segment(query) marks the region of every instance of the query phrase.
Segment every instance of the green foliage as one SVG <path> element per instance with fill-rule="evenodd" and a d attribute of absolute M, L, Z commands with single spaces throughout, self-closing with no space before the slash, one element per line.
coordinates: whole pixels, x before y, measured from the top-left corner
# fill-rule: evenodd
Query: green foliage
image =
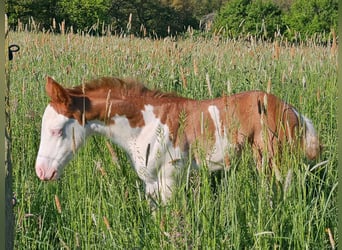
<path fill-rule="evenodd" d="M 261 0 L 252 1 L 247 7 L 247 15 L 246 20 L 244 24 L 245 29 L 250 33 L 257 36 L 257 37 L 272 38 L 275 32 L 282 34 L 283 26 L 281 18 L 282 13 L 279 7 L 272 2 L 268 1 Z"/>
<path fill-rule="evenodd" d="M 333 27 L 336 32 L 337 20 L 337 0 L 310 0 L 306 1 L 296 0 L 287 1 L 283 0 L 189 0 L 182 1 L 176 0 L 80 0 L 7 0 L 6 5 L 6 12 L 9 17 L 9 25 L 13 28 L 18 24 L 18 20 L 25 24 L 32 22 L 31 16 L 38 25 L 37 29 L 50 29 L 53 17 L 59 23 L 66 20 L 66 27 L 73 26 L 74 31 L 92 31 L 92 34 L 100 34 L 98 25 L 111 27 L 109 32 L 120 34 L 131 34 L 143 36 L 163 37 L 178 34 L 183 34 L 189 26 L 199 30 L 204 27 L 199 27 L 200 20 L 205 21 L 209 13 L 211 17 L 215 16 L 215 21 L 214 30 L 206 29 L 205 36 L 212 35 L 212 32 L 222 31 L 226 35 L 233 37 L 252 35 L 266 39 L 274 38 L 274 33 L 281 34 L 286 34 L 288 38 L 297 39 L 299 32 L 304 36 L 309 36 L 319 33 L 325 33 L 327 37 Z"/>
<path fill-rule="evenodd" d="M 283 19 L 288 27 L 287 31 L 287 35 L 293 39 L 299 31 L 303 35 L 311 36 L 318 33 L 326 32 L 328 37 L 331 28 L 337 30 L 338 2 L 337 0 L 308 0 L 304 1 L 300 0 L 295 0 L 291 7 L 289 12 L 285 15 Z"/>
<path fill-rule="evenodd" d="M 278 6 L 269 1 L 258 0 L 254 1 L 250 0 L 234 0 L 227 3 L 224 8 L 220 11 L 215 23 L 216 30 L 219 30 L 223 28 L 224 33 L 232 37 L 251 35 L 266 38 L 272 38 L 275 32 L 281 32 L 283 28 L 281 17 L 282 12 Z"/>
<path fill-rule="evenodd" d="M 226 1 L 218 0 L 220 1 L 206 0 L 194 0 L 192 1 L 193 7 L 194 15 L 199 18 L 201 18 L 206 15 L 210 13 L 212 13 L 218 11 Z"/>
<path fill-rule="evenodd" d="M 232 0 L 225 5 L 219 13 L 215 21 L 215 27 L 216 31 L 223 29 L 224 33 L 232 37 L 251 35 L 266 38 L 274 38 L 274 33 L 283 34 L 292 39 L 297 37 L 299 33 L 306 39 L 304 36 L 310 37 L 318 33 L 325 33 L 326 39 L 333 27 L 336 32 L 337 20 L 337 8 L 338 4 L 337 0 L 307 0 L 309 1 L 294 0 L 291 5 L 276 1 L 262 0 Z"/>
<path fill-rule="evenodd" d="M 249 5 L 251 1 L 252 0 L 233 0 L 229 2 L 228 2 L 221 11 L 220 11 L 218 16 L 215 20 L 215 25 L 216 29 L 225 28 L 227 33 L 229 33 L 232 37 L 236 37 L 237 36 L 242 32 L 243 32 L 242 24 L 247 15 L 246 11 L 248 3 Z"/>
<path fill-rule="evenodd" d="M 104 22 L 107 23 L 109 22 L 108 12 L 110 7 L 110 0 L 59 0 L 58 3 L 59 10 L 61 14 L 61 18 L 65 19 L 67 26 L 73 26 L 77 30 L 87 31 L 90 27 L 99 22 L 102 23 Z"/>
<path fill-rule="evenodd" d="M 59 21 L 58 9 L 57 4 L 60 1 L 58 0 L 7 0 L 5 6 L 6 10 L 5 10 L 8 16 L 8 21 L 10 26 L 16 26 L 19 19 L 22 23 L 26 24 L 30 22 L 30 18 L 34 17 L 35 22 L 40 25 L 40 29 L 41 28 L 49 29 L 52 23 L 52 18 L 57 17 L 55 18 Z"/>
<path fill-rule="evenodd" d="M 67 27 L 73 26 L 74 31 L 94 31 L 93 26 L 99 24 L 113 25 L 113 31 L 117 33 L 132 33 L 138 35 L 157 35 L 162 37 L 183 32 L 190 26 L 194 27 L 198 27 L 198 21 L 193 17 L 192 9 L 188 6 L 172 3 L 166 4 L 153 0 L 131 0 L 127 1 L 123 0 L 117 0 L 113 1 L 109 0 L 23 0 L 10 0 L 6 5 L 6 12 L 9 17 L 9 26 L 16 27 L 19 18 L 23 23 L 28 23 L 31 17 L 45 29 L 50 29 L 53 17 L 58 23 L 65 20 Z"/>
<path fill-rule="evenodd" d="M 153 0 L 142 1 L 138 0 L 132 1 L 113 1 L 110 10 L 110 16 L 114 17 L 114 22 L 116 26 L 116 31 L 130 33 L 141 36 L 150 35 L 164 37 L 173 34 L 184 32 L 188 26 L 197 26 L 197 21 L 187 9 L 179 8 L 175 8 L 169 5 L 159 3 Z M 132 19 L 128 20 L 130 15 L 132 15 Z"/>

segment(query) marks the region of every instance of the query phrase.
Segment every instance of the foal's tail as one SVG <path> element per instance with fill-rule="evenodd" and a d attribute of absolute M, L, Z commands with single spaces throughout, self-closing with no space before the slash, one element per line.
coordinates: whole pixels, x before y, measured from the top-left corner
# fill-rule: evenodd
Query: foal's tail
<path fill-rule="evenodd" d="M 311 120 L 306 117 L 302 115 L 301 116 L 302 118 L 305 126 L 303 142 L 306 156 L 309 159 L 313 159 L 317 158 L 320 153 L 321 149 L 321 147 L 318 136 L 313 125 Z"/>
<path fill-rule="evenodd" d="M 305 154 L 308 159 L 312 160 L 318 157 L 320 153 L 321 149 L 321 147 L 317 133 L 313 125 L 312 121 L 303 115 L 299 114 L 295 109 L 293 109 L 301 123 L 304 129 L 304 132 L 302 140 L 303 140 L 303 143 L 302 143 Z"/>

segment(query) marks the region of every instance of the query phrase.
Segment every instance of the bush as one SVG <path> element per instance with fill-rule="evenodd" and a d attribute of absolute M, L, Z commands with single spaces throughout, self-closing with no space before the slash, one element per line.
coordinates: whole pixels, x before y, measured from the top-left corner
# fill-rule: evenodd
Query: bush
<path fill-rule="evenodd" d="M 146 36 L 153 37 L 165 37 L 171 35 L 176 35 L 186 31 L 188 26 L 196 27 L 198 26 L 198 22 L 189 10 L 180 8 L 176 8 L 158 1 L 153 0 L 137 1 L 132 0 L 128 1 L 122 0 L 116 1 L 109 1 L 111 5 L 108 11 L 107 15 L 111 24 L 113 25 L 116 33 L 134 34 L 134 35 L 142 37 Z M 72 1 L 70 0 L 62 0 L 65 1 Z"/>
<path fill-rule="evenodd" d="M 23 0 L 19 1 L 9 0 L 5 2 L 5 11 L 8 16 L 8 23 L 11 28 L 17 27 L 19 20 L 24 24 L 28 24 L 33 18 L 36 23 L 42 28 L 49 29 L 52 23 L 52 18 L 56 17 L 55 13 L 57 13 L 57 6 L 58 0 Z M 56 18 L 60 23 L 61 19 Z"/>
<path fill-rule="evenodd" d="M 326 33 L 327 37 L 332 29 L 336 30 L 337 25 L 338 7 L 338 0 L 308 0 L 304 1 L 300 0 L 294 0 L 289 11 L 283 18 L 284 22 L 287 26 L 286 35 L 290 38 L 295 39 L 297 35 L 295 34 L 300 33 L 310 37 L 317 33 Z"/>
<path fill-rule="evenodd" d="M 337 30 L 337 20 L 338 0 L 293 0 L 288 10 L 277 5 L 272 0 L 232 0 L 227 3 L 218 14 L 214 26 L 216 31 L 223 30 L 223 34 L 235 38 L 239 36 L 246 36 L 251 35 L 267 39 L 274 38 L 274 31 L 284 35 L 291 40 L 304 40 L 320 33 L 320 37 L 324 42 L 329 39 L 331 29 Z"/>
<path fill-rule="evenodd" d="M 247 7 L 247 16 L 245 24 L 245 28 L 251 33 L 257 36 L 260 36 L 266 38 L 273 38 L 275 32 L 282 32 L 285 26 L 282 23 L 282 13 L 279 7 L 272 2 L 267 2 L 260 0 L 251 2 Z M 253 33 L 251 32 L 256 31 Z"/>
<path fill-rule="evenodd" d="M 10 27 L 14 28 L 18 24 L 18 19 L 25 24 L 34 19 L 39 25 L 38 30 L 51 28 L 53 18 L 58 23 L 65 21 L 67 27 L 72 26 L 74 31 L 85 31 L 92 35 L 99 34 L 98 25 L 110 25 L 112 31 L 118 34 L 124 33 L 145 36 L 155 36 L 162 37 L 179 34 L 186 31 L 188 26 L 195 27 L 199 26 L 198 21 L 193 14 L 191 8 L 182 7 L 183 2 L 176 6 L 153 0 L 135 1 L 137 0 L 118 0 L 114 1 L 108 0 L 10 0 L 6 2 L 6 12 L 9 18 L 8 20 Z"/>
<path fill-rule="evenodd" d="M 73 25 L 76 30 L 89 31 L 92 26 L 98 22 L 102 23 L 104 22 L 108 23 L 109 19 L 107 14 L 109 10 L 110 6 L 110 1 L 106 0 L 84 0 L 74 1 L 66 0 L 62 0 L 58 2 L 59 11 L 61 12 L 60 16 L 66 20 L 67 25 Z"/>
<path fill-rule="evenodd" d="M 218 30 L 223 29 L 225 34 L 235 38 L 241 35 L 243 36 L 250 35 L 266 38 L 274 38 L 274 32 L 283 31 L 284 27 L 281 20 L 282 13 L 279 7 L 272 2 L 268 1 L 258 0 L 254 1 L 250 0 L 234 0 L 228 2 L 225 6 L 219 13 L 217 18 L 216 18 L 214 27 Z"/>
<path fill-rule="evenodd" d="M 243 29 L 241 24 L 243 23 L 246 17 L 246 12 L 247 6 L 252 1 L 248 0 L 234 0 L 229 2 L 228 2 L 219 13 L 214 22 L 214 28 L 217 30 L 224 28 L 224 33 L 226 33 L 233 37 L 237 37 L 238 35 L 242 33 Z"/>

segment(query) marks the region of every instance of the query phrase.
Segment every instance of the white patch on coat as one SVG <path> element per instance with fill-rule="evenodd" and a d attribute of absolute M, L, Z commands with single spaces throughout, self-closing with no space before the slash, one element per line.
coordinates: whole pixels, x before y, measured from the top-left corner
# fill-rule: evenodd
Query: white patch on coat
<path fill-rule="evenodd" d="M 182 154 L 179 148 L 175 148 L 172 143 L 168 126 L 162 123 L 156 116 L 151 105 L 145 105 L 144 109 L 142 113 L 145 125 L 141 127 L 132 128 L 126 116 L 119 116 L 117 115 L 112 118 L 114 124 L 107 126 L 103 123 L 98 121 L 90 122 L 89 127 L 92 133 L 99 133 L 108 137 L 115 143 L 122 147 L 128 154 L 140 179 L 144 181 L 147 194 L 155 196 L 160 194 L 163 201 L 165 201 L 170 197 L 172 188 L 174 181 L 174 173 L 176 169 L 173 163 L 173 160 L 182 158 Z"/>
<path fill-rule="evenodd" d="M 212 171 L 222 168 L 223 164 L 224 157 L 227 152 L 229 144 L 228 141 L 227 133 L 226 132 L 226 127 L 222 128 L 222 122 L 221 122 L 219 109 L 214 105 L 210 105 L 208 108 L 209 113 L 213 121 L 215 128 L 215 143 L 212 150 L 210 156 L 209 154 L 207 161 L 212 164 L 209 164 L 209 169 Z"/>

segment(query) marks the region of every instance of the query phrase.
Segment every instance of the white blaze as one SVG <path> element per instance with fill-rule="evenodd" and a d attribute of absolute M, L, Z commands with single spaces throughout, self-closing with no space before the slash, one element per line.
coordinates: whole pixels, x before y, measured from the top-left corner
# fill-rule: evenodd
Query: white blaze
<path fill-rule="evenodd" d="M 73 153 L 81 146 L 85 139 L 86 134 L 85 132 L 85 128 L 80 125 L 75 119 L 71 119 L 63 115 L 57 113 L 51 105 L 48 105 L 45 110 L 42 120 L 41 135 L 40 145 L 36 161 L 36 173 L 40 179 L 45 180 L 55 179 L 60 176 L 62 168 L 70 161 L 73 156 Z"/>

